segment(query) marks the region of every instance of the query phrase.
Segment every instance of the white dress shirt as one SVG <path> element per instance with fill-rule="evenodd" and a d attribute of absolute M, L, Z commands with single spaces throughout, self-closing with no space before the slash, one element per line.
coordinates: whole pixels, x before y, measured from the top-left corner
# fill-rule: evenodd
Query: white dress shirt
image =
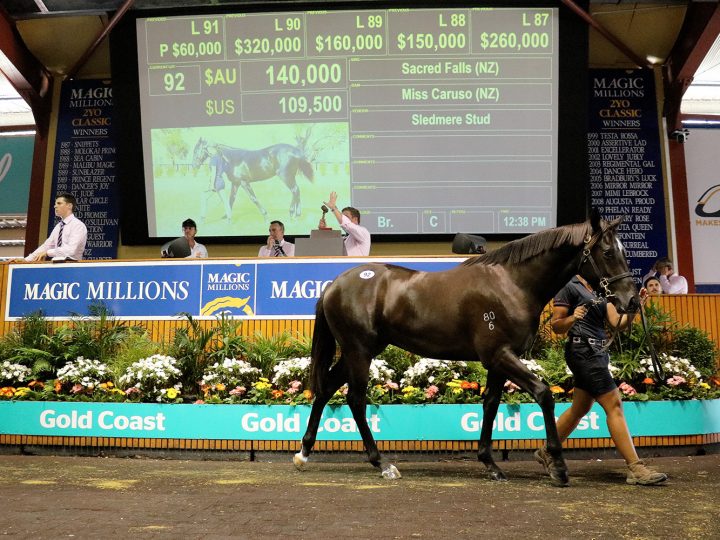
<path fill-rule="evenodd" d="M 29 262 L 36 261 L 40 253 L 45 252 L 49 258 L 61 257 L 76 260 L 82 260 L 87 240 L 87 229 L 84 223 L 74 216 L 74 214 L 71 214 L 63 220 L 59 221 L 46 241 L 24 259 Z M 58 247 L 58 239 L 61 225 L 64 221 L 62 240 L 62 244 Z"/>
<path fill-rule="evenodd" d="M 643 277 L 643 284 L 649 277 L 657 277 L 658 281 L 660 282 L 663 293 L 668 294 L 688 294 L 688 284 L 686 278 L 677 274 L 672 274 L 668 276 L 660 275 L 652 270 Z"/>
<path fill-rule="evenodd" d="M 280 257 L 285 256 L 290 257 L 294 256 L 294 251 L 295 247 L 293 243 L 287 242 L 283 239 L 279 244 L 282 249 L 284 253 L 276 253 L 275 246 L 272 248 L 268 248 L 267 245 L 263 245 L 259 250 L 258 257 Z"/>
<path fill-rule="evenodd" d="M 208 252 L 204 245 L 197 242 L 196 241 L 194 245 L 191 249 L 191 254 L 187 258 L 209 258 Z"/>

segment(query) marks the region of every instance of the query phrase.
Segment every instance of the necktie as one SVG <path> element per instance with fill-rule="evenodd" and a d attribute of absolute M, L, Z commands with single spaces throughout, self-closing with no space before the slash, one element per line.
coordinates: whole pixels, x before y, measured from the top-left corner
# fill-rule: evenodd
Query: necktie
<path fill-rule="evenodd" d="M 65 225 L 64 221 L 61 221 L 60 223 L 60 227 L 58 236 L 58 240 L 57 245 L 58 247 L 62 246 L 62 242 L 63 230 Z"/>
<path fill-rule="evenodd" d="M 274 247 L 274 254 L 273 256 L 277 257 L 281 256 L 280 246 L 279 244 L 275 244 Z"/>

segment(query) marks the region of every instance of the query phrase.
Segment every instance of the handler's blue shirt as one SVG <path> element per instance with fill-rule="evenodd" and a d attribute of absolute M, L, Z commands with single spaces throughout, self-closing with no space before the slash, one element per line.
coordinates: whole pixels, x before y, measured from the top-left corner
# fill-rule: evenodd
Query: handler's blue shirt
<path fill-rule="evenodd" d="M 590 291 L 581 283 L 576 275 L 554 298 L 554 305 L 568 308 L 568 315 L 572 314 L 576 307 L 583 304 L 587 306 L 587 312 L 584 318 L 576 320 L 567 334 L 571 337 L 606 339 L 605 322 L 607 307 L 607 300 Z"/>

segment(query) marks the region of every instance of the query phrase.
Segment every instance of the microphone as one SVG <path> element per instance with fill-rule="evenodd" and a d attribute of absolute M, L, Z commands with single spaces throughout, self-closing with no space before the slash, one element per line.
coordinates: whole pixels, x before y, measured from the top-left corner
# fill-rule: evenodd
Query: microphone
<path fill-rule="evenodd" d="M 325 216 L 329 210 L 327 206 L 324 203 L 321 207 L 322 213 L 322 218 L 320 219 L 325 219 Z"/>
<path fill-rule="evenodd" d="M 274 245 L 276 252 L 278 252 L 282 254 L 282 256 L 287 256 L 284 251 L 281 245 L 279 240 L 275 239 L 274 241 Z"/>

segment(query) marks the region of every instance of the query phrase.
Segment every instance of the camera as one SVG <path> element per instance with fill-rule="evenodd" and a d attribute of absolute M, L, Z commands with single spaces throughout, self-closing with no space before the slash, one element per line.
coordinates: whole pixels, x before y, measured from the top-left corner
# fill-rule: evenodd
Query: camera
<path fill-rule="evenodd" d="M 685 143 L 689 135 L 689 129 L 679 129 L 671 132 L 670 137 L 674 140 L 679 143 Z"/>

